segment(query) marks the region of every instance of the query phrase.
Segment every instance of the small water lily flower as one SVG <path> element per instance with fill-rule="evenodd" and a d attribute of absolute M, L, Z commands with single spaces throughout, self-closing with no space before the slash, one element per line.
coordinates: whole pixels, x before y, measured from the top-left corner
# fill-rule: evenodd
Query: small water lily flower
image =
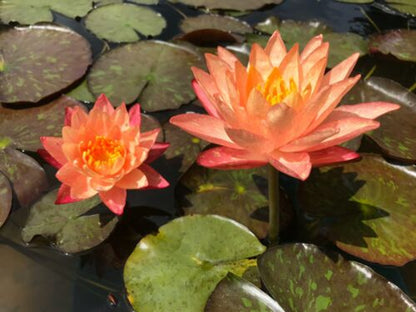
<path fill-rule="evenodd" d="M 279 171 L 304 181 L 309 176 L 312 166 L 328 164 L 350 160 L 360 156 L 356 153 L 338 145 L 370 130 L 376 129 L 380 124 L 374 119 L 383 114 L 398 109 L 399 105 L 382 102 L 363 103 L 336 107 L 342 98 L 359 80 L 361 76 L 349 77 L 359 56 L 357 52 L 325 74 L 328 56 L 329 44 L 323 41 L 322 35 L 312 38 L 300 54 L 298 43 L 287 52 L 279 32 L 275 32 L 269 40 L 265 49 L 256 44 L 252 46 L 247 69 L 230 51 L 218 46 L 218 56 L 206 53 L 206 60 L 209 73 L 197 68 L 192 68 L 195 77 L 193 88 L 209 115 L 190 113 L 172 117 L 170 122 L 195 136 L 219 145 L 200 154 L 198 161 L 200 165 L 211 168 L 226 169 L 251 168 L 269 163 Z"/>
<path fill-rule="evenodd" d="M 49 163 L 59 169 L 55 176 L 62 184 L 58 193 L 56 203 L 63 204 L 88 198 L 98 194 L 105 205 L 116 214 L 122 214 L 126 200 L 126 189 L 164 188 L 170 185 L 163 177 L 148 165 L 165 151 L 169 144 L 155 143 L 160 128 L 144 133 L 139 132 L 141 120 L 140 107 L 137 103 L 128 112 L 124 103 L 115 110 L 105 95 L 101 95 L 90 112 L 86 113 L 82 108 L 78 107 L 66 109 L 65 124 L 62 130 L 62 137 L 41 137 L 41 141 L 45 149 L 37 151 Z"/>

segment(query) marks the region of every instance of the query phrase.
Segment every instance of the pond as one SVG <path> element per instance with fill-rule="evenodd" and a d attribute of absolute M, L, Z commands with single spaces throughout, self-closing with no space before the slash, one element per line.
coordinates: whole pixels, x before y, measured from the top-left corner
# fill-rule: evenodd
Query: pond
<path fill-rule="evenodd" d="M 153 244 L 149 234 L 156 234 L 161 226 L 167 224 L 163 233 L 172 235 L 172 246 L 183 239 L 178 233 L 185 230 L 171 221 L 184 215 L 217 214 L 232 218 L 246 225 L 259 239 L 247 247 L 247 264 L 268 245 L 267 174 L 265 167 L 231 171 L 208 170 L 195 164 L 198 154 L 208 147 L 208 143 L 168 123 L 171 117 L 189 112 L 204 113 L 203 105 L 197 100 L 191 87 L 191 66 L 206 68 L 203 53 L 214 53 L 217 45 L 227 46 L 246 66 L 250 47 L 255 43 L 264 46 L 275 30 L 279 30 L 288 49 L 298 41 L 302 50 L 311 38 L 321 33 L 330 44 L 328 70 L 355 52 L 361 53 L 353 74 L 361 74 L 363 78 L 343 99 L 342 104 L 369 102 L 389 102 L 401 104 L 401 110 L 380 118 L 381 127 L 342 145 L 363 154 L 361 161 L 314 170 L 308 180 L 303 182 L 284 174 L 280 175 L 281 243 L 303 242 L 316 244 L 356 262 L 333 263 L 317 249 L 303 249 L 302 244 L 283 251 L 296 269 L 281 274 L 282 283 L 301 304 L 279 300 L 284 291 L 267 287 L 271 296 L 259 311 L 279 311 L 276 302 L 290 311 L 347 311 L 333 302 L 343 300 L 342 282 L 357 304 L 356 311 L 371 311 L 357 305 L 362 301 L 368 303 L 368 296 L 361 297 L 345 276 L 330 286 L 334 297 L 315 296 L 312 308 L 307 306 L 317 286 L 309 280 L 308 291 L 302 290 L 307 278 L 295 280 L 295 290 L 290 274 L 318 260 L 319 264 L 307 267 L 330 280 L 332 270 L 344 270 L 360 281 L 359 269 L 368 278 L 369 271 L 358 263 L 367 265 L 396 285 L 412 299 L 416 300 L 416 251 L 413 243 L 416 238 L 416 211 L 414 189 L 416 185 L 416 94 L 416 2 L 409 0 L 402 5 L 390 0 L 348 1 L 327 0 L 199 1 L 147 0 L 57 1 L 0 0 L 0 146 L 1 150 L 0 179 L 0 266 L 2 274 L 0 304 L 4 312 L 78 311 L 133 311 L 130 303 L 153 286 L 144 283 L 127 296 L 123 272 L 127 260 L 139 242 Z M 123 215 L 116 216 L 94 196 L 62 212 L 54 202 L 60 182 L 55 178 L 56 170 L 42 159 L 40 137 L 60 136 L 66 107 L 81 105 L 90 110 L 100 93 L 105 93 L 113 105 L 141 103 L 142 113 L 141 131 L 162 128 L 157 140 L 171 143 L 165 154 L 150 165 L 170 183 L 168 188 L 147 190 L 129 190 Z M 382 297 L 400 307 L 408 305 L 407 311 L 416 311 L 416 306 L 408 299 L 396 299 L 402 294 L 378 275 L 366 287 L 380 288 Z M 232 302 L 230 288 L 221 291 L 218 287 L 205 311 L 244 311 L 218 301 Z M 244 244 L 252 238 L 237 239 L 230 224 L 219 220 L 214 227 L 230 241 L 221 244 Z M 207 244 L 203 221 L 191 234 L 190 245 Z M 181 263 L 171 268 L 181 278 L 184 262 L 173 248 L 160 252 L 159 257 L 175 254 Z M 155 298 L 188 296 L 189 292 L 156 291 Z M 151 259 L 141 274 L 159 274 Z M 196 286 L 212 285 L 211 277 L 195 278 Z M 259 274 L 255 269 L 252 277 L 245 277 L 261 288 Z M 262 264 L 267 276 L 275 273 L 274 268 Z M 265 254 L 258 261 L 268 263 L 270 254 Z M 226 276 L 234 286 L 242 282 Z M 264 284 L 277 282 L 262 277 Z M 243 302 L 248 311 L 252 301 Z"/>

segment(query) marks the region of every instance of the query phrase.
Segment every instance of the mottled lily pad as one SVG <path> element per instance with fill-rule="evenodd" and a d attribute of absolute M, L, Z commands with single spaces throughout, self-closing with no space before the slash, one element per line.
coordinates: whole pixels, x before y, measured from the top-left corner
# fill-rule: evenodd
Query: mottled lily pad
<path fill-rule="evenodd" d="M 93 94 L 89 91 L 87 81 L 85 78 L 78 86 L 67 93 L 68 96 L 79 101 L 85 102 L 94 103 L 96 99 Z"/>
<path fill-rule="evenodd" d="M 202 29 L 215 29 L 224 31 L 228 32 L 241 33 L 248 33 L 252 32 L 252 28 L 246 23 L 234 18 L 230 17 L 215 15 L 201 15 L 194 17 L 189 17 L 181 22 L 180 27 L 183 32 L 189 32 Z"/>
<path fill-rule="evenodd" d="M 254 285 L 241 278 L 232 274 L 228 274 L 217 286 L 215 290 L 210 297 L 205 308 L 205 312 L 221 312 L 225 311 L 232 312 L 251 312 L 255 311 L 268 312 L 285 312 L 276 301 L 275 301 L 269 296 Z"/>
<path fill-rule="evenodd" d="M 366 266 L 357 262 L 344 260 L 340 255 L 332 254 L 328 256 L 315 245 L 305 244 L 289 244 L 270 248 L 259 259 L 259 268 L 262 279 L 267 289 L 286 311 L 300 311 L 305 312 L 330 311 L 401 312 L 409 312 L 416 311 L 416 305 L 396 286 Z"/>
<path fill-rule="evenodd" d="M 158 235 L 149 235 L 142 239 L 127 261 L 124 271 L 124 278 L 129 300 L 135 310 L 143 312 L 163 312 L 170 311 L 193 312 L 203 312 L 208 298 L 219 282 L 230 272 L 240 275 L 250 266 L 256 265 L 256 261 L 247 259 L 263 252 L 265 248 L 249 230 L 232 220 L 217 216 L 202 216 L 196 215 L 178 218 L 160 227 Z"/>
<path fill-rule="evenodd" d="M 37 22 L 49 22 L 53 21 L 52 11 L 54 11 L 72 18 L 81 17 L 87 14 L 92 7 L 93 1 L 91 0 L 58 0 L 60 1 L 52 0 L 0 0 L 0 20 L 5 23 L 14 22 L 18 22 L 21 24 L 33 24 Z"/>
<path fill-rule="evenodd" d="M 146 114 L 141 114 L 141 131 L 142 133 L 156 129 L 162 129 L 162 127 L 158 120 L 154 117 Z M 161 142 L 165 141 L 164 138 L 165 137 L 163 131 L 160 131 L 158 136 L 157 138 L 157 142 Z"/>
<path fill-rule="evenodd" d="M 41 25 L 35 26 L 9 29 L 0 33 L 0 44 L 1 48 L 0 55 L 4 61 L 0 75 L 0 102 L 36 102 L 67 87 L 83 76 L 91 62 L 91 52 L 89 42 L 78 34 L 64 27 L 53 25 Z"/>
<path fill-rule="evenodd" d="M 75 253 L 89 249 L 99 244 L 107 238 L 114 228 L 118 221 L 117 217 L 113 216 L 108 220 L 102 220 L 100 214 L 94 214 L 86 215 L 85 213 L 100 204 L 100 200 L 97 196 L 81 201 L 69 204 L 57 205 L 54 204 L 57 194 L 57 189 L 46 195 L 31 207 L 29 216 L 25 226 L 22 231 L 22 237 L 24 242 L 30 242 L 34 236 L 39 235 L 49 238 L 54 238 L 56 246 L 63 251 L 69 253 Z"/>
<path fill-rule="evenodd" d="M 384 34 L 380 34 L 372 36 L 369 43 L 370 47 L 370 51 L 375 52 L 380 52 L 384 54 L 391 54 L 400 60 L 416 62 L 416 30 L 399 29 L 390 31 Z"/>
<path fill-rule="evenodd" d="M 103 55 L 93 66 L 88 77 L 89 88 L 95 96 L 105 93 L 114 105 L 119 105 L 123 102 L 130 103 L 136 100 L 141 104 L 143 109 L 147 111 L 153 111 L 177 108 L 183 104 L 190 102 L 195 96 L 191 86 L 193 76 L 190 69 L 191 66 L 201 66 L 200 56 L 191 50 L 177 45 L 153 41 L 147 41 L 122 46 Z"/>
<path fill-rule="evenodd" d="M 36 151 L 42 147 L 39 137 L 44 136 L 61 136 L 62 128 L 64 124 L 65 108 L 80 105 L 78 102 L 66 96 L 61 96 L 60 98 L 42 106 L 20 110 L 0 107 L 0 142 L 8 142 L 8 146 L 31 151 Z"/>
<path fill-rule="evenodd" d="M 9 182 L 7 178 L 2 174 L 0 174 L 0 227 L 4 224 L 10 212 L 12 204 L 12 190 Z"/>
<path fill-rule="evenodd" d="M 211 9 L 233 10 L 238 11 L 255 10 L 270 4 L 280 4 L 284 0 L 243 0 L 245 1 L 237 0 L 229 0 L 225 1 L 221 0 L 167 0 L 173 3 L 181 3 L 192 6 L 197 7 L 203 7 Z"/>
<path fill-rule="evenodd" d="M 379 118 L 381 125 L 378 129 L 366 134 L 382 149 L 383 153 L 390 157 L 396 158 L 408 162 L 416 163 L 416 139 L 415 135 L 416 131 L 416 95 L 392 80 L 379 77 L 372 77 L 366 81 L 362 81 L 355 86 L 344 98 L 343 102 L 349 104 L 364 102 L 382 101 L 396 103 L 401 105 L 400 109 Z"/>
<path fill-rule="evenodd" d="M 386 3 L 391 7 L 395 9 L 400 12 L 411 15 L 416 16 L 416 4 L 414 0 L 386 0 Z"/>
<path fill-rule="evenodd" d="M 333 67 L 354 53 L 358 52 L 362 56 L 368 53 L 368 41 L 364 38 L 359 35 L 352 33 L 325 33 L 324 36 L 324 41 L 328 41 L 330 45 L 328 62 L 327 67 Z"/>
<path fill-rule="evenodd" d="M 394 165 L 387 162 L 379 156 L 373 155 L 364 155 L 361 161 L 331 168 L 326 167 L 312 172 L 308 180 L 301 184 L 299 198 L 301 206 L 310 222 L 309 233 L 323 236 L 336 243 L 338 247 L 347 252 L 368 261 L 399 266 L 416 259 L 416 234 L 414 230 L 416 226 L 416 195 L 414 191 L 416 172 L 415 167 Z"/>
<path fill-rule="evenodd" d="M 132 4 L 123 3 L 121 4 L 114 4 L 102 6 L 90 12 L 85 20 L 85 26 L 99 38 L 114 42 L 133 42 L 140 39 L 139 33 L 145 36 L 157 36 L 166 26 L 166 20 L 158 13 L 149 8 Z"/>

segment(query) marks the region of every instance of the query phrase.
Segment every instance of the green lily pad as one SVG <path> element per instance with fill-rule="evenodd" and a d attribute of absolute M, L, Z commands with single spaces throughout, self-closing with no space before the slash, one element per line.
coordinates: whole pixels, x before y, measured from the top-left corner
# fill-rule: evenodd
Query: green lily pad
<path fill-rule="evenodd" d="M 158 4 L 159 0 L 129 0 L 132 2 L 139 4 L 154 5 Z"/>
<path fill-rule="evenodd" d="M 0 174 L 0 227 L 4 224 L 10 212 L 12 204 L 12 190 L 9 182 L 7 178 L 2 174 Z"/>
<path fill-rule="evenodd" d="M 346 3 L 364 4 L 367 4 L 372 3 L 375 1 L 373 0 L 337 0 L 335 1 Z"/>
<path fill-rule="evenodd" d="M 66 94 L 68 96 L 79 101 L 85 102 L 94 103 L 96 99 L 93 94 L 89 91 L 87 81 L 85 78 L 78 86 Z"/>
<path fill-rule="evenodd" d="M 60 1 L 52 0 L 0 0 L 0 19 L 3 23 L 18 22 L 21 24 L 33 24 L 39 22 L 49 22 L 53 21 L 52 10 L 71 18 L 81 17 L 87 14 L 92 8 L 93 0 L 58 0 Z"/>
<path fill-rule="evenodd" d="M 36 151 L 43 147 L 39 138 L 42 136 L 61 136 L 62 128 L 64 124 L 65 108 L 79 105 L 80 103 L 66 96 L 62 96 L 57 99 L 45 105 L 37 107 L 20 110 L 0 107 L 0 142 L 8 142 L 8 146 L 31 151 Z"/>
<path fill-rule="evenodd" d="M 180 25 L 181 30 L 186 33 L 202 29 L 216 29 L 221 30 L 226 32 L 243 33 L 252 33 L 252 28 L 248 24 L 237 19 L 230 17 L 223 16 L 217 15 L 201 15 L 194 17 L 189 17 L 183 20 Z"/>
<path fill-rule="evenodd" d="M 400 12 L 411 15 L 416 16 L 416 2 L 415 4 L 414 0 L 386 0 L 386 3 L 391 7 L 395 9 Z"/>
<path fill-rule="evenodd" d="M 142 239 L 127 261 L 124 271 L 124 278 L 129 300 L 135 310 L 143 312 L 164 312 L 168 311 L 197 312 L 203 311 L 207 300 L 218 283 L 230 272 L 242 274 L 249 267 L 255 265 L 256 261 L 247 259 L 263 252 L 265 248 L 249 230 L 232 220 L 217 216 L 204 216 L 196 215 L 178 218 L 160 227 L 158 235 L 149 235 Z"/>
<path fill-rule="evenodd" d="M 26 242 L 30 242 L 34 236 L 39 235 L 49 238 L 54 238 L 57 247 L 61 250 L 68 253 L 74 253 L 86 250 L 96 246 L 105 240 L 111 233 L 118 221 L 118 218 L 113 216 L 106 223 L 101 219 L 99 214 L 94 214 L 86 215 L 85 213 L 100 204 L 100 200 L 97 196 L 81 201 L 69 204 L 57 205 L 54 204 L 57 194 L 57 189 L 47 194 L 31 207 L 28 219 L 25 226 L 22 231 L 22 239 Z"/>
<path fill-rule="evenodd" d="M 11 184 L 16 195 L 18 201 L 22 207 L 27 207 L 32 203 L 37 200 L 48 187 L 48 183 L 46 175 L 42 167 L 32 158 L 16 150 L 8 148 L 0 150 L 0 172 L 7 177 Z"/>
<path fill-rule="evenodd" d="M 166 26 L 166 20 L 158 13 L 149 8 L 126 3 L 121 4 L 112 4 L 99 7 L 90 12 L 85 20 L 86 27 L 99 38 L 114 42 L 133 42 L 141 39 L 138 33 L 140 33 L 145 36 L 154 36 L 159 35 Z"/>
<path fill-rule="evenodd" d="M 262 279 L 266 287 L 274 298 L 278 301 L 285 311 L 300 311 L 305 312 L 332 311 L 399 312 L 409 312 L 416 311 L 416 305 L 396 286 L 366 266 L 360 263 L 343 259 L 340 255 L 335 254 L 330 257 L 320 250 L 317 246 L 308 244 L 288 244 L 269 248 L 259 259 L 259 268 Z"/>
<path fill-rule="evenodd" d="M 67 87 L 83 76 L 91 62 L 91 52 L 89 42 L 78 34 L 67 28 L 55 25 L 40 25 L 31 27 L 13 28 L 0 33 L 0 44 L 1 48 L 0 55 L 4 61 L 0 75 L 0 102 L 36 102 Z"/>
<path fill-rule="evenodd" d="M 199 7 L 204 7 L 208 9 L 212 9 L 233 10 L 238 11 L 255 10 L 263 7 L 269 4 L 280 4 L 284 0 L 243 0 L 245 1 L 237 0 L 229 0 L 225 1 L 221 0 L 168 0 L 169 2 L 176 3 L 182 3 L 190 6 Z"/>
<path fill-rule="evenodd" d="M 232 274 L 228 274 L 217 286 L 215 290 L 210 297 L 205 308 L 205 312 L 221 312 L 225 311 L 232 312 L 245 312 L 243 311 L 251 312 L 255 311 L 268 312 L 284 312 L 277 302 L 250 282 L 247 281 Z"/>
<path fill-rule="evenodd" d="M 141 131 L 142 133 L 156 129 L 162 129 L 162 127 L 158 120 L 154 117 L 146 114 L 141 114 Z M 165 140 L 163 131 L 160 131 L 157 137 L 157 142 L 164 142 Z"/>
<path fill-rule="evenodd" d="M 416 62 L 416 30 L 399 29 L 390 31 L 384 34 L 375 35 L 370 38 L 370 51 L 375 52 L 380 52 L 384 54 L 391 54 L 400 60 Z"/>
<path fill-rule="evenodd" d="M 177 108 L 183 104 L 190 102 L 195 96 L 191 86 L 193 76 L 190 69 L 191 66 L 202 66 L 200 56 L 191 50 L 177 45 L 153 41 L 133 43 L 115 49 L 101 56 L 93 66 L 88 77 L 88 85 L 95 97 L 104 92 L 114 105 L 120 105 L 122 101 L 131 103 L 137 100 L 145 111 L 154 111 Z"/>
<path fill-rule="evenodd" d="M 360 162 L 350 163 L 332 168 L 326 167 L 313 171 L 308 180 L 301 184 L 299 198 L 301 206 L 310 222 L 308 232 L 314 235 L 321 235 L 336 243 L 338 247 L 347 252 L 368 261 L 399 266 L 416 259 L 416 247 L 414 243 L 416 239 L 416 206 L 412 203 L 416 202 L 416 194 L 414 190 L 416 171 L 415 167 L 394 165 L 387 162 L 380 156 L 372 155 L 364 155 Z"/>
<path fill-rule="evenodd" d="M 415 135 L 416 131 L 416 95 L 392 80 L 379 77 L 372 77 L 366 81 L 359 82 L 344 98 L 343 103 L 350 104 L 364 102 L 382 101 L 401 104 L 401 108 L 398 110 L 378 118 L 381 124 L 379 128 L 366 134 L 378 145 L 387 156 L 399 159 L 403 161 L 416 163 L 416 139 Z"/>

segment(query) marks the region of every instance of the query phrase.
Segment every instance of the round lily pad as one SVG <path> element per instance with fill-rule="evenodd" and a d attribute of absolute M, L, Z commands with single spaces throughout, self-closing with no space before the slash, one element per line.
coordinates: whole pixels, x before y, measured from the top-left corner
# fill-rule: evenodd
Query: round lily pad
<path fill-rule="evenodd" d="M 142 133 L 156 129 L 161 129 L 162 127 L 158 120 L 156 118 L 146 114 L 141 114 L 141 131 Z M 157 142 L 161 142 L 165 141 L 164 139 L 164 135 L 163 131 L 160 131 L 157 137 Z"/>
<path fill-rule="evenodd" d="M 112 4 L 98 7 L 89 13 L 85 20 L 85 24 L 88 29 L 101 39 L 105 39 L 114 42 L 133 42 L 140 39 L 139 33 L 145 36 L 155 36 L 161 33 L 166 26 L 166 20 L 158 13 L 149 8 L 132 4 L 122 3 L 120 4 Z"/>
<path fill-rule="evenodd" d="M 62 96 L 57 99 L 45 105 L 37 107 L 21 110 L 0 107 L 0 142 L 7 142 L 9 146 L 25 150 L 34 151 L 43 148 L 39 138 L 42 136 L 61 136 L 62 128 L 64 125 L 65 108 L 80 105 L 78 102 L 66 96 Z"/>
<path fill-rule="evenodd" d="M 180 27 L 183 32 L 191 32 L 196 30 L 205 29 L 215 29 L 224 31 L 228 32 L 241 33 L 248 33 L 252 32 L 252 28 L 246 23 L 234 18 L 230 17 L 215 15 L 207 15 L 201 15 L 194 17 L 189 17 L 185 19 L 181 22 Z"/>
<path fill-rule="evenodd" d="M 30 242 L 34 236 L 39 235 L 49 238 L 54 238 L 56 246 L 63 251 L 69 253 L 74 253 L 86 250 L 96 246 L 105 240 L 110 234 L 119 220 L 113 215 L 107 220 L 98 214 L 85 214 L 90 210 L 100 204 L 100 200 L 97 196 L 81 201 L 69 204 L 57 205 L 54 204 L 58 191 L 54 190 L 43 197 L 31 207 L 28 219 L 25 226 L 22 231 L 22 237 L 24 242 Z"/>
<path fill-rule="evenodd" d="M 154 41 L 147 41 L 124 45 L 103 55 L 93 66 L 88 77 L 89 88 L 96 97 L 104 92 L 114 105 L 119 105 L 123 102 L 131 103 L 137 100 L 145 111 L 154 111 L 177 108 L 183 104 L 190 102 L 195 96 L 191 86 L 193 76 L 190 69 L 191 66 L 202 66 L 200 56 L 191 50 L 177 45 Z"/>
<path fill-rule="evenodd" d="M 401 104 L 401 108 L 398 110 L 378 118 L 381 124 L 379 128 L 366 134 L 381 148 L 383 153 L 390 157 L 396 158 L 406 162 L 416 163 L 416 122 L 416 95 L 392 80 L 379 77 L 372 77 L 366 81 L 360 81 L 344 98 L 343 103 L 353 104 L 355 103 L 381 101 Z"/>
<path fill-rule="evenodd" d="M 3 23 L 18 22 L 21 24 L 33 24 L 39 22 L 49 22 L 53 21 L 52 11 L 54 11 L 72 18 L 81 17 L 87 14 L 92 7 L 93 1 L 91 0 L 58 0 L 60 1 L 52 0 L 2 0 L 0 3 L 0 19 Z"/>
<path fill-rule="evenodd" d="M 416 259 L 416 247 L 414 243 L 416 239 L 416 208 L 414 204 L 416 197 L 414 190 L 416 171 L 415 167 L 394 165 L 387 162 L 380 156 L 364 154 L 361 161 L 331 168 L 325 167 L 313 172 L 307 181 L 301 184 L 299 198 L 301 206 L 310 222 L 310 234 L 323 236 L 336 243 L 338 247 L 347 252 L 368 261 L 399 266 Z"/>
<path fill-rule="evenodd" d="M 411 15 L 416 16 L 416 4 L 414 0 L 386 0 L 386 3 L 391 7 L 395 9 L 400 12 Z"/>
<path fill-rule="evenodd" d="M 374 0 L 337 0 L 335 1 L 347 3 L 364 4 L 368 4 L 374 2 Z"/>
<path fill-rule="evenodd" d="M 36 102 L 67 87 L 83 76 L 91 62 L 91 52 L 89 42 L 78 34 L 67 28 L 55 25 L 39 25 L 30 27 L 14 28 L 0 32 L 0 59 L 3 58 L 4 62 L 0 72 L 0 102 Z"/>
<path fill-rule="evenodd" d="M 308 244 L 289 244 L 270 248 L 259 258 L 259 268 L 263 283 L 271 294 L 286 311 L 300 311 L 304 312 L 331 311 L 399 312 L 397 311 L 408 312 L 416 311 L 416 305 L 396 286 L 366 266 L 357 262 L 344 260 L 340 255 L 333 254 L 327 255 L 314 245 Z"/>
<path fill-rule="evenodd" d="M 4 224 L 10 212 L 12 204 L 12 190 L 9 182 L 7 178 L 2 174 L 0 174 L 0 227 Z"/>
<path fill-rule="evenodd" d="M 416 30 L 399 29 L 390 31 L 384 34 L 380 34 L 372 36 L 369 43 L 370 51 L 375 52 L 380 52 L 384 54 L 391 54 L 400 60 L 416 62 Z"/>
<path fill-rule="evenodd" d="M 243 0 L 245 1 L 237 0 L 229 0 L 225 1 L 221 0 L 168 0 L 169 2 L 176 3 L 181 3 L 192 6 L 197 7 L 204 7 L 210 9 L 235 10 L 237 11 L 254 10 L 261 8 L 269 4 L 280 4 L 284 0 Z"/>
<path fill-rule="evenodd" d="M 217 216 L 202 216 L 196 215 L 178 218 L 160 227 L 158 235 L 149 235 L 142 239 L 127 261 L 124 270 L 124 278 L 129 300 L 135 310 L 143 312 L 163 312 L 170 311 L 193 312 L 202 312 L 210 295 L 220 281 L 230 272 L 240 275 L 249 267 L 255 265 L 256 261 L 247 259 L 263 252 L 265 248 L 248 229 L 232 220 Z"/>
<path fill-rule="evenodd" d="M 94 103 L 96 99 L 93 94 L 89 91 L 87 81 L 85 78 L 78 86 L 66 94 L 70 97 L 79 101 L 85 102 Z"/>

